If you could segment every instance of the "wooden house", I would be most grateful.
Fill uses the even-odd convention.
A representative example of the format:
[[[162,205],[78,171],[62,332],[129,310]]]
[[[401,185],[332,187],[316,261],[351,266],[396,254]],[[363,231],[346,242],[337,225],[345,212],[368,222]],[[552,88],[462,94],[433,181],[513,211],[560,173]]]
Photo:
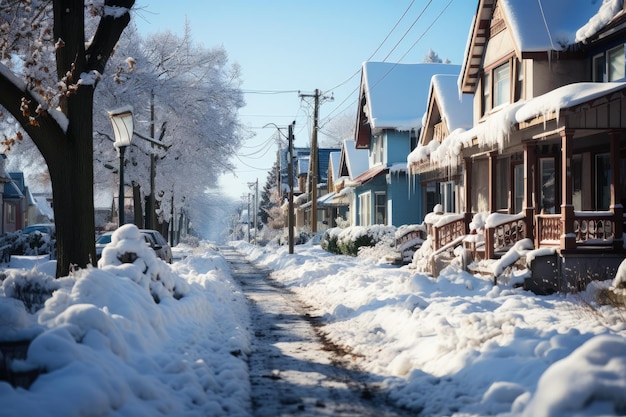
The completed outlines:
[[[462,161],[464,187],[460,212],[464,214],[465,232],[469,232],[469,219],[478,213],[488,213],[484,233],[485,241],[482,256],[495,259],[520,240],[528,239],[539,252],[531,266],[532,278],[526,285],[539,291],[572,290],[584,287],[589,280],[611,278],[624,257],[623,227],[623,204],[626,191],[626,66],[625,58],[626,32],[626,15],[621,1],[581,2],[575,7],[563,7],[563,1],[480,0],[470,32],[465,58],[458,83],[461,93],[473,95],[473,128],[445,139],[453,142],[457,160]]]

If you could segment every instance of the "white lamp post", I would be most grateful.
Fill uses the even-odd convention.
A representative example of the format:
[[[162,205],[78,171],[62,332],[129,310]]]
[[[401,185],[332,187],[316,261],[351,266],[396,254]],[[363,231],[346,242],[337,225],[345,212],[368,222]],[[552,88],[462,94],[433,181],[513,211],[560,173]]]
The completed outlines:
[[[120,158],[120,164],[119,173],[120,177],[118,203],[118,227],[125,224],[124,199],[125,195],[124,186],[124,160],[125,150],[131,143],[133,132],[133,109],[128,106],[107,112],[111,120],[114,132],[115,138],[114,146],[118,151]]]

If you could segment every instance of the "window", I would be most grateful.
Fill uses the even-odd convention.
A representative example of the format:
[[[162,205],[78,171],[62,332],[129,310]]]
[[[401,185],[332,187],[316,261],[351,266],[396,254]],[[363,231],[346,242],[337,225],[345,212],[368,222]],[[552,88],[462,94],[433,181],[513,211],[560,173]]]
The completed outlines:
[[[609,51],[607,56],[608,62],[608,82],[620,80],[626,78],[626,71],[624,51],[624,45],[622,45]]]
[[[379,224],[386,225],[386,213],[387,212],[386,208],[387,200],[385,192],[375,192],[375,224]]]
[[[552,214],[556,212],[555,205],[556,192],[555,163],[555,158],[542,158],[540,161],[540,174],[541,186],[540,196],[541,198],[540,203],[541,213]]]
[[[374,136],[372,155],[373,164],[379,164],[384,162],[384,155],[383,136],[381,135]]]
[[[494,70],[493,102],[493,108],[497,107],[501,105],[508,104],[510,103],[510,94],[511,92],[510,87],[511,83],[510,76],[510,63],[508,62],[501,65]]]
[[[600,54],[593,58],[592,78],[594,82],[606,82],[606,60],[604,54]]]
[[[509,158],[499,158],[496,163],[496,210],[508,210],[509,206],[509,189],[510,185],[509,180],[510,173],[509,172]]]
[[[610,154],[606,153],[596,155],[595,161],[596,165],[595,169],[596,173],[596,210],[609,210],[611,198],[610,169]]]
[[[584,210],[583,206],[582,187],[582,181],[583,159],[581,154],[577,154],[572,156],[572,167],[571,171],[572,179],[572,202],[575,210],[580,211]]]
[[[440,195],[439,190],[436,183],[430,182],[426,184],[425,190],[426,196],[425,200],[426,204],[425,212],[428,213],[432,212],[436,204],[438,204],[440,200]]]
[[[441,203],[445,213],[456,213],[456,199],[455,186],[454,181],[449,181],[440,183]]]
[[[514,205],[513,209],[514,213],[519,213],[523,211],[524,197],[524,164],[517,164],[513,166],[514,184],[514,199],[513,203]]]
[[[371,225],[371,193],[367,192],[359,195],[359,204],[360,208],[359,213],[359,225],[363,226],[367,226]]]
[[[483,74],[482,87],[482,92],[483,90],[481,107],[482,115],[485,115],[490,110],[491,98],[490,100],[491,94],[491,90],[490,73],[486,72]]]
[[[515,61],[516,63],[515,67],[516,73],[516,80],[514,96],[514,101],[516,102],[524,98],[523,90],[524,86],[523,82],[524,80],[524,69],[522,61]]]

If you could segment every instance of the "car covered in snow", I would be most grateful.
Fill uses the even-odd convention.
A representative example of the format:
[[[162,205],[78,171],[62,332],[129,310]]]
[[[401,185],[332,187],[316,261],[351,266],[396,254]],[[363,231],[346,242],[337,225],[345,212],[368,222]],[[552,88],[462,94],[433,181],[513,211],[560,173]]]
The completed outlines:
[[[158,231],[146,229],[141,229],[140,231],[145,240],[147,245],[151,247],[159,258],[168,263],[172,263],[172,253],[171,248],[163,236]],[[99,260],[102,254],[104,247],[111,242],[113,232],[106,232],[100,235],[96,241],[96,260]]]

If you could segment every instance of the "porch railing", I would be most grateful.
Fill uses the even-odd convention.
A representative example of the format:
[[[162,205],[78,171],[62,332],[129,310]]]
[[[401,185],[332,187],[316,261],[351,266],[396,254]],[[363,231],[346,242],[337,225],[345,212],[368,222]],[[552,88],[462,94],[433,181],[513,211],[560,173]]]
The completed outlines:
[[[541,214],[536,216],[536,225],[537,233],[536,237],[538,246],[542,247],[551,246],[558,246],[560,241],[561,231],[561,214]]]
[[[615,224],[614,215],[611,211],[593,212],[576,211],[574,221],[574,232],[577,246],[611,246],[615,237]],[[563,233],[561,215],[559,214],[553,214],[547,215],[544,214],[536,216],[537,233],[537,242],[540,247],[558,246]]]
[[[446,218],[436,224],[428,228],[428,232],[433,237],[434,249],[436,251],[457,240],[466,235],[466,224],[464,215],[459,215],[457,216],[446,216]]]
[[[489,225],[485,230],[485,257],[488,259],[493,258],[496,252],[501,252],[507,250],[517,242],[522,240],[527,237],[526,230],[526,224],[524,215],[504,215],[495,213],[490,216],[487,220]],[[495,215],[494,219],[490,217]]]
[[[614,217],[613,212],[575,212],[574,230],[576,237],[576,241],[578,245],[612,245],[615,234],[615,230]]]

